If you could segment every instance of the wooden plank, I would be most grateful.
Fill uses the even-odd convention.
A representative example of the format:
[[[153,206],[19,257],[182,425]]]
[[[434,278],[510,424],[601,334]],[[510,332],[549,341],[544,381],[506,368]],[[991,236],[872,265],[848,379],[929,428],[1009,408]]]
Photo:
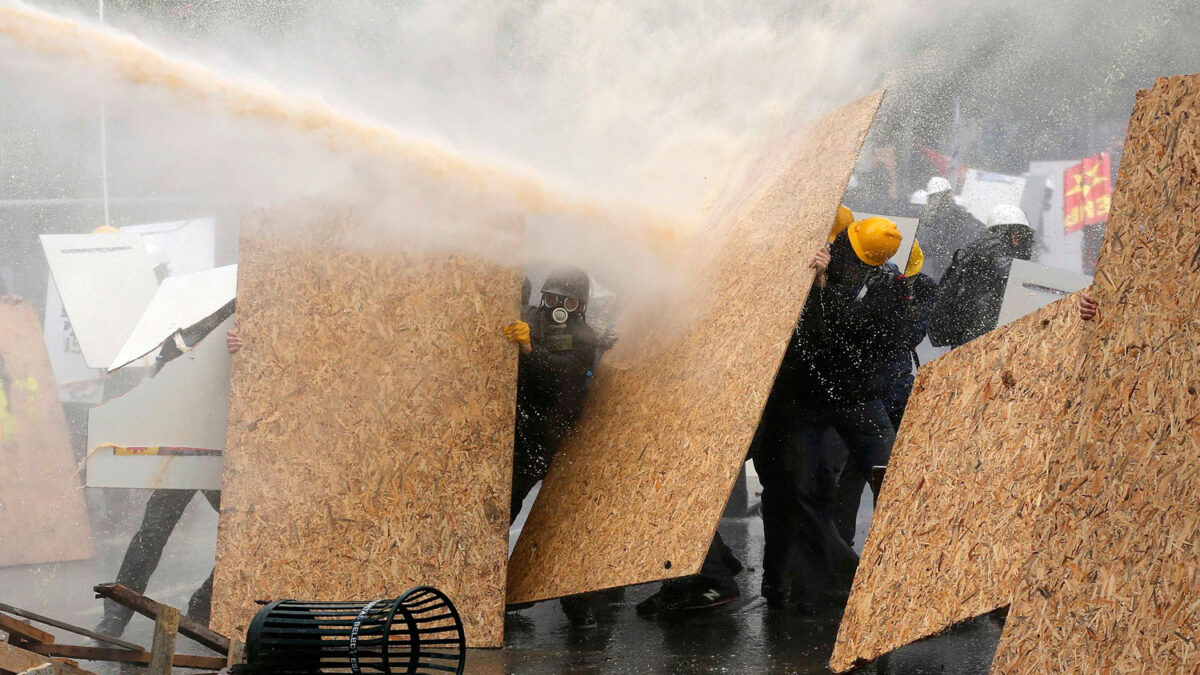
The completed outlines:
[[[16,646],[5,643],[0,643],[0,671],[15,673],[23,671],[33,667],[49,663],[50,659]]]
[[[159,609],[165,606],[120,584],[110,583],[97,585],[93,588],[97,598],[107,598],[153,620],[157,618]],[[228,654],[231,642],[229,638],[216,632],[185,615],[180,615],[178,633],[194,640],[200,644],[219,653]]]
[[[47,643],[53,643],[55,639],[53,635],[47,632],[41,630],[31,625],[4,614],[0,614],[0,630],[9,634],[11,640],[14,636],[25,641]]]
[[[237,324],[246,346],[235,356],[215,578],[212,627],[228,635],[244,635],[259,598],[334,600],[393,597],[418,584],[436,585],[451,597],[461,613],[469,645],[494,647],[502,645],[509,492],[515,404],[516,350],[503,339],[501,328],[517,314],[521,278],[517,270],[465,256],[394,245],[364,246],[371,234],[354,211],[302,205],[253,215],[243,225],[240,251]],[[518,259],[497,245],[497,259]],[[521,237],[509,232],[513,246]]]
[[[80,635],[92,638],[96,640],[128,649],[139,650],[143,648],[134,643],[110,636],[33,612],[0,602],[0,611],[6,612]]]
[[[75,664],[57,659],[52,659],[17,646],[6,643],[0,643],[0,673],[19,673],[47,665],[53,666],[50,670],[40,671],[49,675],[95,675],[89,671],[78,668]]]
[[[1039,529],[1047,466],[1059,456],[1057,438],[1078,399],[1078,341],[1081,329],[1076,297],[1069,296],[921,366],[893,452],[831,660],[832,669],[842,671],[1010,603],[1033,548],[1030,533]]]
[[[73,645],[52,644],[54,645],[32,645],[30,650],[43,655],[64,657],[82,660],[101,661],[149,665],[151,660],[151,652]],[[173,667],[192,669],[219,670],[225,666],[225,657],[216,657],[175,654],[170,661]]]
[[[238,664],[242,663],[244,657],[245,647],[245,643],[240,641],[233,641],[227,655],[226,666],[230,668]]]
[[[1063,461],[1049,469],[1048,498],[1037,541],[995,658],[993,673],[1200,673],[1200,582],[1196,558],[1200,537],[1200,336],[1200,189],[1200,75],[1163,78],[1138,95],[1125,144],[1111,214],[1092,293],[1101,307],[1100,317],[1085,329],[1080,405],[1071,413],[1079,423],[1064,430]]]
[[[0,476],[0,542],[11,543],[0,547],[0,566],[18,565],[86,559],[93,556],[92,536],[64,417],[43,339],[41,325],[31,304],[24,302],[16,304],[0,303],[0,464],[4,469]]]
[[[160,609],[156,619],[151,650],[151,656],[147,669],[147,675],[170,675],[171,669],[171,660],[175,652],[175,643],[179,625],[180,613],[178,609],[170,606],[163,605]]]
[[[517,603],[697,573],[748,448],[788,340],[812,283],[811,255],[826,238],[861,145],[882,98],[880,93],[843,107],[798,133],[770,146],[758,163],[754,181],[733,192],[736,197],[717,209],[684,264],[694,271],[686,302],[677,304],[674,316],[655,315],[652,327],[625,326],[621,341],[597,370],[583,417],[553,463],[509,564],[508,601]]]

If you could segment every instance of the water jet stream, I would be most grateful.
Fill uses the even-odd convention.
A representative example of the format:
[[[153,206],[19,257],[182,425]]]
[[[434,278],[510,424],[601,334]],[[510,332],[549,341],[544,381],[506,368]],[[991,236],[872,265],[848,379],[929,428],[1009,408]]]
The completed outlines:
[[[370,153],[403,162],[431,177],[491,198],[511,200],[514,207],[532,215],[562,215],[631,235],[661,254],[669,250],[687,228],[663,215],[641,207],[601,203],[556,186],[529,168],[473,160],[429,141],[404,136],[388,125],[356,118],[324,103],[289,93],[267,83],[225,75],[203,65],[169,57],[132,36],[61,17],[18,3],[0,5],[0,35],[22,46],[45,55],[70,59],[104,73],[111,73],[131,83],[160,87],[183,99],[215,107],[231,115],[256,120],[299,132],[338,152]]]

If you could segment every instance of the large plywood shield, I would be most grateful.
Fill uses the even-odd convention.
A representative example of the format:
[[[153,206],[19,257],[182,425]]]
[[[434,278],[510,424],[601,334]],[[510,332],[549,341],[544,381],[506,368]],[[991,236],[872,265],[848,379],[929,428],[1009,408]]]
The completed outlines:
[[[253,214],[243,223],[239,265],[237,326],[246,344],[234,359],[214,593],[213,627],[228,634],[243,634],[261,599],[298,598],[329,601],[394,596],[417,584],[430,584],[448,593],[461,613],[470,646],[502,645],[517,350],[503,338],[501,328],[516,315],[521,283],[518,270],[465,255],[362,245],[358,216],[353,210],[297,206]]]
[[[1197,564],[1200,529],[1200,402],[1197,371],[1200,366],[1200,148],[1200,74],[1159,79],[1153,88],[1139,92],[1127,135],[1111,214],[1092,291],[1101,308],[1099,318],[1083,330],[1080,403],[1069,412],[1076,424],[1061,426],[1062,461],[1049,465],[1047,500],[1030,561],[997,651],[993,673],[1080,673],[1087,672],[1192,673],[1200,670],[1200,587]]]
[[[37,315],[28,303],[13,304],[0,302],[0,468],[0,566],[86,559],[93,555],[91,531],[62,409],[54,382]]]
[[[1030,533],[1041,526],[1039,507],[1044,506],[1047,463],[1060,458],[1056,439],[1078,397],[1077,357],[1080,329],[1076,298],[1066,299],[970,342],[920,368],[890,460],[830,665],[839,672],[902,646],[939,633],[956,624],[1009,604],[1020,583],[1022,570],[1033,548]]]

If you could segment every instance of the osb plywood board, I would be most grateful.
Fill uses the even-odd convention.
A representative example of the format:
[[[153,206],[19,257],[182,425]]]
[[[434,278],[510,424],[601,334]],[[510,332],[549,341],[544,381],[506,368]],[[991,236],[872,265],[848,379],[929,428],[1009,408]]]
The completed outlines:
[[[1093,294],[1102,309],[1097,323],[1084,329],[1083,385],[1074,433],[1068,432],[1062,469],[1055,474],[1036,552],[1025,576],[1026,588],[1015,602],[992,669],[1000,673],[1200,673],[1200,383],[1200,75],[1159,79],[1153,88],[1139,93],[1130,126]]]
[[[600,364],[581,421],[554,461],[510,561],[508,600],[522,602],[697,573],[751,440],[785,348],[812,282],[811,254],[824,242],[850,173],[882,97],[881,92],[838,109],[774,148],[761,164],[754,191],[740,196],[710,225],[709,234],[697,247],[693,297],[697,309],[682,335],[664,339],[664,346],[650,339],[622,355],[620,369]]]
[[[237,326],[245,345],[234,360],[214,594],[214,628],[229,635],[243,635],[260,599],[296,598],[328,601],[395,597],[414,585],[429,584],[444,590],[459,607],[471,646],[499,646],[502,642],[512,440],[515,409],[516,350],[503,339],[500,328],[516,314],[520,290],[519,271],[466,256],[362,245],[367,238],[354,211],[295,207],[251,215],[243,225],[239,264]]]
[[[1069,296],[929,362],[920,369],[893,452],[830,664],[838,672],[945,629],[959,622],[1009,604],[1032,548],[1030,533],[1038,527],[1039,507],[1044,498],[1047,463],[1058,455],[1058,432],[1069,420],[1078,397],[1078,298]]]
[[[44,343],[39,319],[29,303],[0,303],[0,566],[88,559],[94,555],[90,526],[62,410]]]

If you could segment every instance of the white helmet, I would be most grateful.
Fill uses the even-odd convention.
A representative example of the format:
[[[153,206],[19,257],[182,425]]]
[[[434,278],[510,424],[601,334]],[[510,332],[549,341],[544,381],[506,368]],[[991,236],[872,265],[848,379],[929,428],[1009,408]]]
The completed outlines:
[[[910,197],[910,203],[917,205],[925,205],[928,201],[928,194],[926,190],[919,189],[914,191]]]
[[[1022,225],[1028,227],[1029,223],[1024,211],[1018,207],[1013,205],[1002,204],[994,207],[989,214],[987,221],[987,227],[990,228],[1003,225]]]
[[[952,190],[952,185],[945,177],[936,176],[929,179],[926,189],[927,195],[931,196],[938,193]]]

